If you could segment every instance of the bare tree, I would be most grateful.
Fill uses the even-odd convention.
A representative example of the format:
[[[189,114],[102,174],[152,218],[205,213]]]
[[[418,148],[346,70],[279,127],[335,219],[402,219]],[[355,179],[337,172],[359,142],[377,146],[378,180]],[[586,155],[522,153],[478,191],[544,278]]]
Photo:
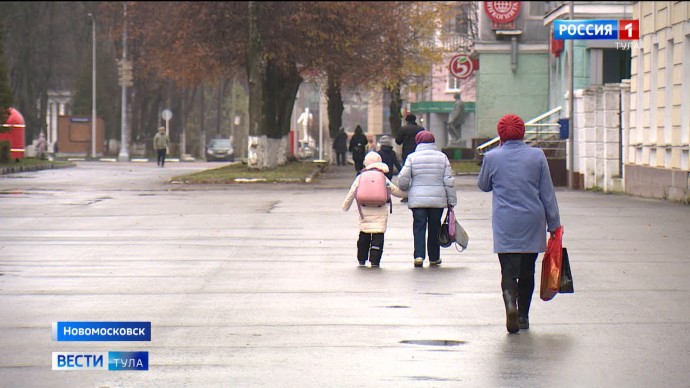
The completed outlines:
[[[9,85],[7,66],[4,59],[3,38],[3,24],[1,19],[0,22],[0,124],[4,124],[6,121],[8,116],[7,109],[12,106],[13,102],[12,94]],[[5,131],[4,127],[0,126],[0,132]]]

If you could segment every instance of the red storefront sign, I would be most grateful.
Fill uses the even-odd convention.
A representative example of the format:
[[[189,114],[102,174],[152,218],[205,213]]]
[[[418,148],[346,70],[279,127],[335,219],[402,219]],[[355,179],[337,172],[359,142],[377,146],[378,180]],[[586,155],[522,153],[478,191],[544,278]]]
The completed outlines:
[[[521,6],[521,1],[484,1],[484,10],[492,21],[492,29],[515,29],[515,20],[519,14]]]
[[[478,61],[469,57],[469,56],[464,54],[454,55],[449,64],[449,68],[452,75],[460,79],[464,79],[470,77],[478,68]]]

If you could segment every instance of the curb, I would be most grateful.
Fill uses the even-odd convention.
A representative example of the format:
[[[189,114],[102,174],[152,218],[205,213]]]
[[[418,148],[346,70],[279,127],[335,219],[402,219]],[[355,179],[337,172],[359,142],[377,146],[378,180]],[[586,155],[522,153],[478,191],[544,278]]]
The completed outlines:
[[[310,175],[306,177],[305,182],[306,183],[312,183],[313,179],[317,177],[320,173],[324,172],[327,168],[327,167],[326,163],[322,165],[318,165]]]
[[[76,164],[72,163],[60,165],[48,164],[40,164],[28,166],[24,166],[6,167],[0,168],[0,175],[4,175],[8,174],[24,172],[30,172],[43,170],[50,169],[56,169],[63,168],[76,167]]]

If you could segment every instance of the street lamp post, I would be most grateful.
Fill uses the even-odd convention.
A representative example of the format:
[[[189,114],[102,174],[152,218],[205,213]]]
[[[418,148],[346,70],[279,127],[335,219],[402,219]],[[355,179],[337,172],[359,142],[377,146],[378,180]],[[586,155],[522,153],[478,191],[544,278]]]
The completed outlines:
[[[322,115],[323,107],[323,81],[319,85],[319,117],[318,115],[319,123],[319,160],[323,160],[323,113]]]
[[[129,161],[129,156],[127,147],[126,122],[126,117],[127,100],[126,96],[127,92],[127,85],[121,74],[121,83],[122,93],[121,97],[122,101],[121,112],[121,138],[120,151],[118,157],[118,161]],[[123,3],[124,8],[123,29],[123,42],[122,67],[122,71],[124,75],[124,69],[127,63],[127,23],[126,2]]]
[[[92,13],[88,14],[92,21],[92,121],[91,125],[92,127],[92,135],[91,133],[92,143],[91,154],[92,158],[96,158],[96,133],[97,119],[96,114],[97,110],[96,101],[96,37],[96,24],[95,19]]]
[[[574,123],[574,63],[574,45],[573,40],[569,40],[569,63],[568,65],[570,70],[569,85],[569,133],[568,152],[570,168],[568,171],[568,188],[573,190],[574,186],[574,131],[575,128]],[[574,20],[574,2],[570,0],[569,9],[569,20]]]

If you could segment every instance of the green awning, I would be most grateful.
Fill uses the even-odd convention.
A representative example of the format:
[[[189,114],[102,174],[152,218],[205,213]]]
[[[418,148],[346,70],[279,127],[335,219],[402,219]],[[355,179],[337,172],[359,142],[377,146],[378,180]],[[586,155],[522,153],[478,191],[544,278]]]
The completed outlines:
[[[415,102],[411,103],[410,111],[414,113],[451,113],[455,104],[455,101],[423,101],[419,102]],[[474,112],[476,108],[476,102],[463,102],[465,111],[469,111]]]

